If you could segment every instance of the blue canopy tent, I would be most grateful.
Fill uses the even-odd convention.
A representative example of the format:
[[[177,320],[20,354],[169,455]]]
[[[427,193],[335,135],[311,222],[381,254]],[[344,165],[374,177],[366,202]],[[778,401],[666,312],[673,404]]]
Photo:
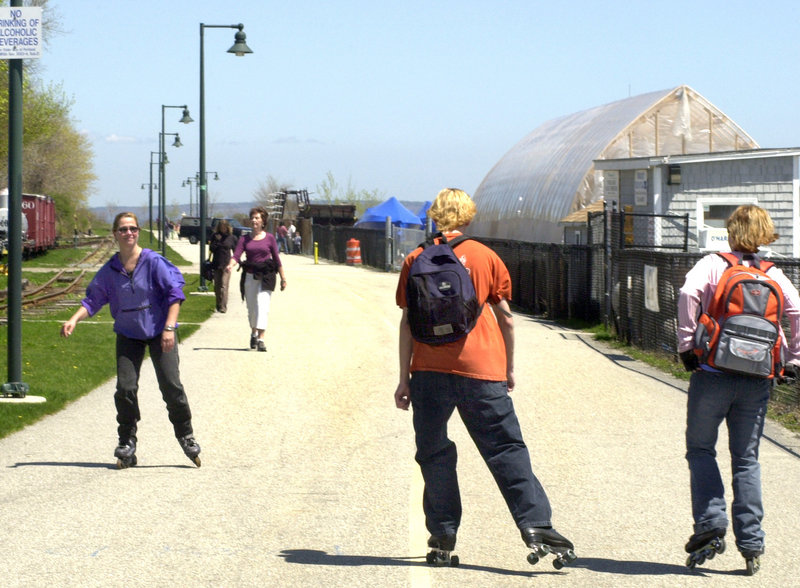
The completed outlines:
[[[392,225],[404,228],[422,228],[423,224],[417,216],[406,208],[394,197],[391,197],[382,203],[367,209],[359,220],[355,223],[355,227],[381,230],[385,228],[386,218],[390,216]]]
[[[428,219],[427,212],[432,205],[432,201],[425,201],[422,205],[417,213],[417,215],[422,223],[424,227],[427,226]],[[433,225],[434,231],[436,226],[434,221]]]

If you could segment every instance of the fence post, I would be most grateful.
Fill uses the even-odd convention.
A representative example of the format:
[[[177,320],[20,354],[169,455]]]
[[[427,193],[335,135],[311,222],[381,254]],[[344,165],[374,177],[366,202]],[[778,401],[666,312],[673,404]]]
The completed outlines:
[[[391,217],[387,215],[385,223],[385,244],[386,242],[385,250],[386,256],[385,267],[385,271],[390,272],[392,269],[392,224]]]
[[[689,214],[685,212],[684,217],[684,224],[685,222],[684,231],[684,240],[683,251],[686,252],[688,251],[688,242],[689,220]]]
[[[609,215],[608,209],[604,206],[603,215],[603,226],[604,228],[603,237],[605,256],[605,318],[604,325],[608,330],[612,310],[611,299],[613,286],[612,283],[612,254],[610,229],[613,217]]]

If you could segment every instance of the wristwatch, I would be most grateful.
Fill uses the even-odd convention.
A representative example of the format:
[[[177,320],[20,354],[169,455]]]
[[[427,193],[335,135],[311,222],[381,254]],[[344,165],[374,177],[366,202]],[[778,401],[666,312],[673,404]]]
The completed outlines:
[[[176,331],[178,328],[177,322],[175,325],[165,325],[164,330],[165,331],[171,332],[172,331]]]

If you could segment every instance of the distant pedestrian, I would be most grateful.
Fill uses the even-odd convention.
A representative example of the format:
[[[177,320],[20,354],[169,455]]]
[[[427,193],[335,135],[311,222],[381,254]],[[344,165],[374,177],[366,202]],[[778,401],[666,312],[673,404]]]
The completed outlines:
[[[264,336],[267,325],[272,292],[276,285],[276,273],[280,275],[280,289],[284,290],[287,284],[275,237],[265,230],[268,215],[264,207],[254,207],[250,212],[252,232],[239,239],[228,267],[231,271],[236,263],[240,263],[244,270],[242,277],[242,294],[247,303],[249,325],[251,329],[250,348],[266,353]]]
[[[231,271],[229,266],[232,255],[232,250],[236,246],[237,240],[228,221],[224,219],[220,219],[215,226],[215,230],[210,240],[209,247],[211,254],[211,261],[214,272],[213,278],[217,312],[225,313],[227,309],[229,286]]]
[[[114,397],[117,413],[119,443],[114,453],[119,467],[136,465],[137,424],[140,419],[138,396],[140,368],[148,349],[175,434],[185,454],[199,467],[200,447],[194,439],[189,403],[180,380],[177,331],[180,306],[185,299],[183,291],[184,278],[173,264],[156,252],[138,245],[139,227],[137,216],[131,212],[122,212],[115,217],[112,231],[120,250],[97,273],[90,283],[80,307],[62,326],[61,335],[68,338],[74,331],[78,322],[97,313],[105,304],[109,304],[116,335],[117,383]]]
[[[709,310],[718,284],[730,264],[722,254],[709,254],[699,260],[687,274],[678,300],[678,350],[686,370],[692,372],[688,394],[686,438],[686,457],[689,468],[694,531],[685,547],[688,554],[687,566],[694,567],[724,549],[724,538],[729,523],[723,484],[716,458],[716,445],[719,427],[724,419],[727,425],[732,472],[733,501],[731,507],[732,524],[737,548],[745,559],[747,574],[753,574],[760,567],[760,557],[764,552],[763,511],[760,470],[758,456],[770,392],[775,379],[725,371],[709,366],[707,360],[717,364],[716,358],[701,359],[702,348],[695,351],[699,312]],[[726,223],[731,251],[742,266],[766,268],[766,276],[779,285],[785,314],[789,319],[792,336],[788,341],[778,327],[786,363],[784,370],[787,375],[796,376],[800,362],[800,297],[796,288],[780,269],[770,264],[768,268],[758,255],[759,247],[778,239],[772,220],[764,209],[751,205],[737,207]],[[752,300],[745,300],[745,310],[753,318],[770,296],[766,289],[747,287]],[[753,350],[746,339],[730,340],[728,352],[738,354],[735,347],[744,349],[747,357],[754,358]],[[749,332],[765,332],[755,328],[750,317]],[[753,283],[764,283],[761,278]]]
[[[284,222],[281,222],[277,230],[276,235],[276,239],[278,244],[279,250],[288,254],[289,252],[289,247],[287,239],[288,237],[288,230]]]
[[[423,343],[412,338],[406,289],[410,270],[423,249],[418,247],[405,258],[396,291],[396,302],[403,311],[399,331],[400,378],[395,393],[395,405],[401,409],[413,408],[413,422],[416,439],[416,456],[424,481],[423,506],[427,528],[430,533],[428,562],[437,565],[451,564],[450,553],[454,548],[462,512],[456,468],[457,446],[447,437],[447,422],[456,409],[496,482],[526,545],[534,550],[530,561],[535,561],[549,551],[556,553],[558,565],[574,560],[573,544],[552,527],[550,503],[544,489],[533,472],[529,455],[509,393],[515,388],[513,315],[510,310],[511,282],[508,270],[494,251],[474,240],[466,240],[457,246],[454,253],[469,272],[482,310],[473,329],[462,339],[438,345]],[[464,191],[445,188],[439,194],[428,212],[448,240],[459,237],[476,213],[475,203]]]
[[[296,231],[297,233],[296,227],[293,222],[290,221],[290,223],[288,227],[287,238],[289,250],[288,253],[295,253],[294,246]]]

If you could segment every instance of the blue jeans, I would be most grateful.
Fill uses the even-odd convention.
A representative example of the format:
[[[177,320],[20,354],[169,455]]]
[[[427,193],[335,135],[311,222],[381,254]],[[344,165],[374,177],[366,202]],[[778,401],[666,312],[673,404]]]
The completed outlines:
[[[761,525],[763,514],[760,468],[758,455],[772,380],[703,371],[693,373],[690,380],[686,436],[686,457],[690,471],[691,494],[695,534],[715,529],[725,529],[728,525],[723,483],[716,460],[716,445],[719,427],[724,419],[727,423],[732,469],[733,499],[731,513],[736,544],[740,551],[758,551],[763,549],[764,535]]]
[[[457,456],[456,446],[447,436],[447,422],[456,408],[466,428],[493,476],[519,529],[550,526],[551,508],[545,492],[532,470],[528,449],[523,441],[520,426],[505,382],[484,381],[451,374],[431,372],[415,372],[412,376],[410,386],[417,451],[416,460],[420,465],[424,482],[423,507],[428,531],[433,535],[456,533],[460,524],[462,509],[456,470]]]
[[[151,359],[154,366],[162,397],[167,407],[169,417],[174,429],[175,436],[179,438],[192,435],[191,413],[186,395],[180,381],[177,336],[175,346],[169,353],[164,353],[161,348],[161,336],[146,340],[131,339],[117,333],[116,351],[117,359],[117,383],[114,398],[117,411],[118,433],[120,442],[136,436],[137,424],[140,419],[140,413],[138,401],[138,386],[140,370],[144,359],[145,350],[149,348]]]

